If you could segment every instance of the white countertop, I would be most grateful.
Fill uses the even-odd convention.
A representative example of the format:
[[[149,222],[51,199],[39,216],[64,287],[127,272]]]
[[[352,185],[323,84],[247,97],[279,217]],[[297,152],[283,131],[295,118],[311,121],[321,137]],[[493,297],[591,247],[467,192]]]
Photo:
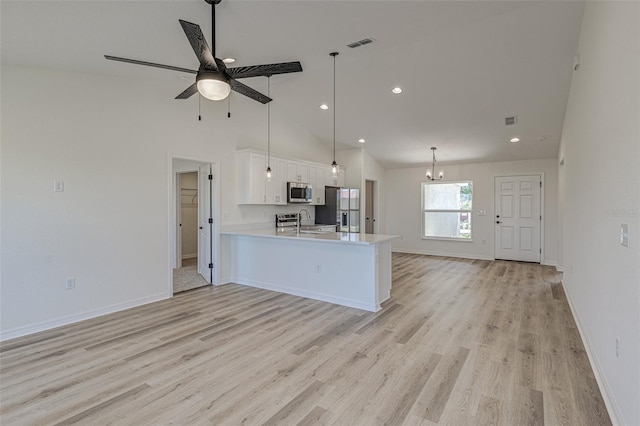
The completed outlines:
[[[384,243],[401,237],[396,235],[353,233],[336,232],[326,233],[303,233],[297,234],[294,232],[288,232],[286,233],[278,232],[274,229],[249,229],[247,230],[221,231],[220,235],[248,236],[266,238],[313,241],[321,242],[349,244],[370,245],[374,245]]]

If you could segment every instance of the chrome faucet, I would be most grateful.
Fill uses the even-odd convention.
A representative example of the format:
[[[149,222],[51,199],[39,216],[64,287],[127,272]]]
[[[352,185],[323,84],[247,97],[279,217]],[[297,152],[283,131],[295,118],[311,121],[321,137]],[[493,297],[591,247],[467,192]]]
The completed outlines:
[[[310,216],[309,212],[305,209],[301,209],[298,213],[297,228],[297,232],[298,236],[300,232],[300,227],[302,219],[302,213],[303,211],[307,214],[306,215],[307,220],[310,220]]]

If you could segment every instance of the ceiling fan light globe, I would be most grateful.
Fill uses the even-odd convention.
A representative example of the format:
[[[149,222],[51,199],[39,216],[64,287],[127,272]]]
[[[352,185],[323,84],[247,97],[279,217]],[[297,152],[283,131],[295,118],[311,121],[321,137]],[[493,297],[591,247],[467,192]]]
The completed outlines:
[[[224,77],[217,73],[208,72],[206,73],[199,73],[196,79],[198,92],[204,97],[210,100],[216,101],[225,99],[229,96],[231,89],[229,84]]]

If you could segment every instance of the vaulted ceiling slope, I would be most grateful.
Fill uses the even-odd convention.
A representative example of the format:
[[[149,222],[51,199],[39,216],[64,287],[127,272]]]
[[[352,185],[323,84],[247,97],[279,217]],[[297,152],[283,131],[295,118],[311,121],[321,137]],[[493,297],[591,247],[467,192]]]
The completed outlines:
[[[305,72],[272,78],[272,96],[291,117],[328,144],[332,139],[332,51],[339,51],[336,67],[336,137],[341,146],[363,147],[386,167],[403,167],[427,164],[431,158],[430,146],[438,146],[438,162],[475,162],[551,158],[556,156],[568,96],[584,6],[580,1],[259,1],[224,0],[216,7],[218,55],[237,58],[234,66],[300,60]],[[1,1],[1,60],[7,64],[167,80],[167,98],[175,97],[176,88],[184,85],[176,72],[109,62],[102,55],[107,54],[195,69],[197,65],[177,19],[198,23],[209,40],[211,31],[209,6],[203,1]],[[249,78],[243,82],[261,91],[266,87],[266,78]],[[354,49],[346,45],[368,37],[374,42]],[[518,115],[516,126],[504,126],[505,116]],[[391,94],[392,87],[403,87],[400,95]],[[248,107],[246,102],[239,99],[236,108]],[[318,108],[322,102],[330,105],[329,111]],[[516,144],[508,142],[515,135],[522,140]]]

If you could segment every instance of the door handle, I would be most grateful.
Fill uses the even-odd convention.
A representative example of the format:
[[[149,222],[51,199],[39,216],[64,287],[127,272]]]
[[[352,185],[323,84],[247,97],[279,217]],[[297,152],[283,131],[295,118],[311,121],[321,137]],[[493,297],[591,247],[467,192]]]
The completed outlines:
[[[201,230],[204,228],[201,226],[198,228]]]
[[[500,216],[501,215],[496,215],[496,218],[499,218]]]
[[[503,223],[500,221],[496,221],[496,225],[497,224]]]

